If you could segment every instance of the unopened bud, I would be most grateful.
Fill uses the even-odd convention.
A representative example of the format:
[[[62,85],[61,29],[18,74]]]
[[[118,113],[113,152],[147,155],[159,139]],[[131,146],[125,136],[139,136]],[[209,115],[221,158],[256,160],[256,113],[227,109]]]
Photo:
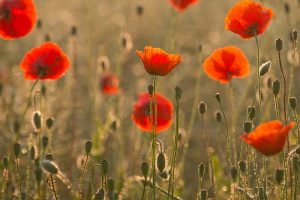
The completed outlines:
[[[253,120],[255,116],[256,112],[256,111],[255,107],[251,106],[249,106],[247,112],[248,110],[248,115],[250,120]]]
[[[92,141],[88,140],[87,142],[86,140],[85,148],[86,154],[89,154],[91,152],[92,148]]]
[[[274,82],[273,80],[273,93],[276,98],[277,96],[278,95],[280,91],[280,87],[281,85],[279,80],[275,80]]]
[[[152,96],[154,91],[154,89],[153,85],[150,84],[148,87],[148,92],[150,96]]]
[[[78,31],[76,26],[72,26],[71,29],[71,34],[72,36],[76,36],[77,35],[77,31]]]
[[[47,136],[43,136],[42,139],[42,145],[44,149],[46,149],[48,145],[49,141],[49,138]]]
[[[284,4],[284,8],[287,15],[288,14],[290,13],[290,5],[289,4],[285,2]]]
[[[51,117],[47,119],[46,122],[47,128],[50,129],[53,127],[54,122],[54,118]]]
[[[43,24],[41,19],[38,19],[37,22],[37,26],[36,24],[37,28],[38,29],[42,29],[42,26]]]
[[[265,75],[270,71],[271,67],[271,61],[269,61],[264,63],[260,66],[259,70],[259,74],[261,77]]]
[[[240,171],[243,173],[247,172],[246,171],[247,166],[245,161],[240,161],[239,164]]]
[[[136,12],[138,16],[142,16],[144,12],[144,7],[142,5],[138,5],[136,8]]]
[[[243,125],[244,132],[246,133],[250,133],[252,129],[252,123],[248,121],[245,121]]]
[[[2,161],[3,163],[4,168],[7,169],[8,169],[9,164],[9,160],[8,157],[5,156]]]
[[[15,143],[13,147],[14,151],[14,154],[16,158],[18,158],[21,152],[21,145],[19,143]]]
[[[163,172],[165,168],[166,164],[166,159],[164,153],[160,152],[157,156],[157,163],[156,161],[157,165],[157,169],[160,171],[158,172]]]
[[[149,163],[145,162],[144,161],[141,165],[141,170],[144,177],[147,177],[149,172]]]
[[[221,94],[220,93],[216,93],[215,96],[216,99],[220,104],[221,100]]]
[[[108,161],[105,159],[104,158],[101,162],[102,170],[103,174],[106,175],[107,175],[108,171]]]
[[[198,166],[198,173],[199,177],[203,178],[202,177],[204,176],[205,170],[205,165],[202,163],[201,162]]]
[[[222,116],[221,112],[217,111],[215,113],[215,117],[217,121],[217,122],[221,122],[222,118]]]
[[[277,184],[281,184],[284,178],[284,170],[282,169],[277,169],[275,172],[275,177]]]
[[[289,103],[292,109],[295,110],[297,105],[297,99],[294,97],[292,97],[289,99]]]
[[[292,32],[292,37],[295,42],[297,41],[297,30],[294,29]]]
[[[51,174],[57,174],[58,172],[58,167],[54,162],[47,160],[43,160],[42,163],[43,168],[48,172]]]
[[[200,114],[204,114],[205,113],[207,109],[207,105],[202,101],[201,101],[198,107],[199,112]]]
[[[45,160],[53,161],[54,159],[53,154],[46,154],[45,156]]]
[[[33,119],[33,125],[36,130],[39,130],[41,127],[41,113],[39,111],[35,111],[34,113],[33,111],[33,117],[32,115]]]
[[[275,44],[276,42],[276,48],[278,52],[282,50],[283,46],[283,42],[282,39],[278,38],[278,40],[277,38]]]
[[[231,171],[230,169],[231,175],[233,182],[236,182],[237,181],[238,173],[238,169],[237,168],[233,166],[232,168],[231,166]]]

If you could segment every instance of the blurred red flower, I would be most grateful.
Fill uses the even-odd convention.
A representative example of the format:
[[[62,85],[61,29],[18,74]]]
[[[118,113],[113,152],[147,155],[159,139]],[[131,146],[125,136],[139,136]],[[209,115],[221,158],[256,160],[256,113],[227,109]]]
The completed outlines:
[[[24,36],[30,32],[33,28],[37,20],[37,15],[35,7],[33,0],[0,0],[0,38],[7,39],[5,40],[10,40],[18,38]]]
[[[235,33],[240,35],[242,38],[246,39],[263,33],[267,27],[273,15],[273,13],[271,9],[263,7],[261,3],[255,2],[251,0],[243,0],[239,2],[230,10],[225,19],[225,28]]]
[[[137,55],[139,56],[143,63],[146,70],[149,74],[154,75],[164,76],[166,75],[181,62],[181,57],[180,55],[170,54],[159,48],[154,48],[150,46],[146,46],[144,49],[144,52],[140,51],[136,51]]]
[[[223,84],[227,83],[233,78],[242,78],[248,75],[250,71],[250,65],[246,57],[242,51],[238,48],[234,46],[228,46],[226,47],[220,48],[215,50],[204,62],[203,66],[206,73],[211,79],[218,81]]]
[[[183,11],[189,7],[189,6],[198,2],[198,0],[169,0],[170,2],[173,6],[173,7],[179,11]]]
[[[142,93],[141,95],[140,93],[138,100],[134,106],[134,110],[132,115],[131,117],[136,126],[142,130],[148,132],[152,132],[152,126],[150,116],[150,97],[148,93]],[[157,103],[157,129],[156,127],[157,133],[159,133],[167,129],[171,126],[173,114],[173,104],[167,99],[161,95],[157,93],[156,95]],[[154,121],[154,106],[153,102],[154,98],[153,96],[152,103],[153,104],[152,109],[152,115]]]
[[[260,125],[256,128],[254,132],[253,132],[249,134],[244,133],[240,138],[263,154],[268,156],[276,154],[282,151],[284,147],[289,131],[294,127],[295,123],[293,122],[286,126],[283,126],[281,122],[275,120],[273,121],[267,122]]]
[[[111,73],[107,73],[101,77],[100,83],[100,87],[103,93],[109,95],[114,95],[118,94],[119,90],[119,80],[117,76]]]
[[[63,76],[66,71],[70,66],[70,62],[66,54],[61,50],[59,46],[52,42],[46,42],[40,46],[32,49],[26,54],[21,63],[21,68],[24,73],[25,79],[30,80],[42,79],[55,80]]]

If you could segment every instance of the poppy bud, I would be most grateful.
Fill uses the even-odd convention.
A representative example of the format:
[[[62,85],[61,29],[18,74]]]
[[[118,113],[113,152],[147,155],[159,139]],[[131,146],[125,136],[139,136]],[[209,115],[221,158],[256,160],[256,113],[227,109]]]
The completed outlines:
[[[76,26],[72,26],[71,29],[71,34],[72,36],[76,36],[77,34],[77,27]]]
[[[245,161],[240,161],[239,163],[239,167],[241,172],[244,173],[246,172],[246,168],[247,166]]]
[[[45,150],[46,148],[47,147],[49,142],[49,138],[47,136],[43,136],[42,139],[42,145]]]
[[[116,131],[118,127],[118,125],[119,125],[117,120],[115,120],[111,123],[110,128],[113,130],[111,131]]]
[[[149,172],[149,163],[145,162],[144,161],[141,165],[141,170],[143,174],[144,177],[147,177]]]
[[[255,116],[256,112],[256,111],[254,106],[249,106],[248,109],[248,115],[251,121],[252,120],[253,120]]]
[[[279,53],[281,51],[283,47],[283,43],[282,39],[278,38],[278,40],[277,38],[275,44],[276,42],[276,48]]]
[[[252,128],[252,123],[248,121],[245,121],[243,125],[244,132],[246,133],[250,133]]]
[[[154,89],[153,85],[150,84],[148,87],[148,92],[150,96],[152,96],[154,91]]]
[[[284,5],[284,7],[286,14],[289,14],[290,10],[290,5],[289,4],[285,2]]]
[[[53,154],[46,154],[45,156],[45,160],[53,161],[54,159]]]
[[[204,114],[205,113],[207,109],[207,105],[202,101],[201,101],[198,107],[198,109],[200,113],[200,114]]]
[[[265,199],[266,196],[265,191],[263,187],[260,187],[259,190],[258,194],[259,192],[259,200],[265,200],[266,198]]]
[[[295,97],[291,97],[289,100],[290,105],[293,110],[295,110],[297,105],[297,99]]]
[[[295,43],[297,40],[297,30],[294,29],[292,32],[292,37]]]
[[[268,73],[270,71],[271,67],[271,61],[269,61],[264,63],[260,66],[259,70],[259,74],[261,77]]]
[[[200,43],[200,45],[198,45],[198,49],[199,53],[201,53],[203,49],[203,47]]]
[[[231,171],[230,169],[231,175],[233,182],[236,182],[238,175],[238,169],[237,168],[233,166],[232,168],[231,166]]]
[[[136,10],[136,12],[138,16],[142,16],[144,12],[144,7],[141,5],[137,5]]]
[[[160,152],[157,156],[157,163],[156,161],[157,165],[157,169],[160,170],[158,171],[162,173],[164,171],[166,164],[166,159],[164,153]]]
[[[282,180],[283,182],[284,176],[284,170],[282,169],[277,169],[275,172],[275,177],[277,184],[281,184]]]
[[[202,178],[205,172],[205,165],[202,163],[198,165],[198,173],[199,177],[201,177]]]
[[[42,169],[38,166],[35,170],[35,177],[37,182],[40,183],[42,180]]]
[[[107,175],[108,171],[108,161],[105,159],[104,158],[101,162],[102,170],[103,174],[106,175]]]
[[[86,140],[85,148],[86,154],[89,154],[91,152],[92,148],[92,141],[88,140],[87,142]]]
[[[206,200],[208,195],[208,193],[206,189],[202,189],[200,193],[200,199],[202,200]]]
[[[292,160],[293,169],[297,174],[299,172],[300,166],[299,157],[298,156],[294,156]]]
[[[215,111],[215,117],[218,122],[221,122],[222,118],[222,116],[221,112],[217,111],[216,113]]]
[[[51,41],[51,38],[49,34],[45,34],[44,38],[45,42]]]
[[[13,147],[14,151],[15,157],[18,158],[21,152],[21,145],[19,143],[15,143]]]
[[[273,83],[273,93],[275,97],[276,98],[280,91],[280,87],[281,85],[279,80],[275,80]]]
[[[4,168],[7,169],[8,169],[9,164],[9,160],[8,157],[5,156],[2,161],[3,163]]]
[[[46,125],[48,129],[51,129],[53,126],[54,122],[54,118],[50,117],[46,120]]]
[[[107,181],[108,192],[109,191],[111,192],[114,191],[114,180],[111,178],[110,177]]]
[[[33,112],[32,118],[33,116],[32,121],[33,119],[33,125],[36,130],[39,130],[41,127],[41,113],[38,111],[34,111],[36,112]]]
[[[48,172],[51,174],[57,174],[58,172],[58,167],[54,162],[47,160],[43,160],[42,163],[43,168]]]
[[[42,29],[42,26],[43,24],[41,19],[38,19],[37,22],[37,26],[36,24],[37,28],[38,29]]]
[[[101,188],[99,189],[98,189],[93,198],[95,200],[104,200],[104,198],[105,194],[103,189]]]
[[[181,99],[182,93],[182,89],[181,88],[177,86],[176,88],[175,86],[175,97],[177,101]]]
[[[31,160],[35,160],[36,153],[36,149],[35,146],[32,146],[30,149],[30,158]]]
[[[221,94],[219,93],[215,93],[215,97],[218,102],[220,103],[221,101]]]

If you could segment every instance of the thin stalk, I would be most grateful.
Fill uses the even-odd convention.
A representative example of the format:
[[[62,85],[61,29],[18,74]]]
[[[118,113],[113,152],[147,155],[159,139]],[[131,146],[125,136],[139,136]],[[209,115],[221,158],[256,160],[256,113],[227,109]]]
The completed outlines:
[[[274,100],[275,106],[276,118],[279,122],[280,120],[280,116],[279,111],[278,100],[276,96],[275,95]]]
[[[16,174],[19,188],[18,186],[19,189],[20,197],[21,200],[22,190],[22,186],[20,174],[19,157],[18,159],[17,157],[15,161],[16,163]]]
[[[79,191],[78,196],[79,198],[83,199],[83,194],[82,196],[83,190],[83,183],[86,170],[87,164],[89,158],[89,154],[87,154],[85,159],[83,167],[82,172],[80,179],[79,186]]]
[[[296,121],[297,131],[297,136],[298,146],[300,143],[300,135],[299,122],[296,111],[297,110],[293,109],[293,113],[294,121]]]
[[[145,178],[144,182],[145,181],[143,184],[143,187],[142,200],[146,199],[145,198],[146,190],[147,176],[143,177]]]
[[[52,174],[50,174],[50,178],[52,191],[54,196],[55,200],[58,200],[59,199],[56,191],[55,185],[54,178]]]
[[[268,182],[267,173],[267,159],[265,155],[263,158],[264,173],[264,185],[265,195],[267,195]]]

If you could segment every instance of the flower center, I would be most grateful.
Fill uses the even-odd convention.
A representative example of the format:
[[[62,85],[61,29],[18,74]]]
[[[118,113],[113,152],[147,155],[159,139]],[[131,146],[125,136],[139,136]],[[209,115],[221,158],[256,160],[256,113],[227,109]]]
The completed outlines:
[[[10,10],[4,6],[1,8],[0,9],[0,20],[5,19],[9,20],[10,18]]]
[[[48,67],[39,65],[37,68],[38,70],[38,75],[39,77],[43,77],[47,75],[47,73],[49,70],[49,68]]]

